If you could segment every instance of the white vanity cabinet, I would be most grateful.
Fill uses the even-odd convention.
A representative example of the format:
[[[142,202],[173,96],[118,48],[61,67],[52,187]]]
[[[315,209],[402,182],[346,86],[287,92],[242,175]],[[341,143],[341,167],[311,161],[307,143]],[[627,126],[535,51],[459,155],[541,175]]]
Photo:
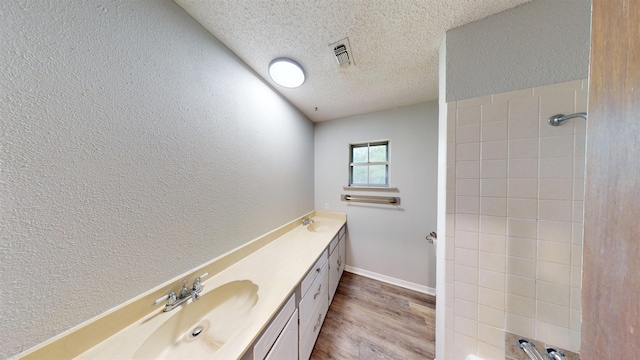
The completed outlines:
[[[295,359],[298,355],[299,348],[298,343],[298,311],[296,310],[289,320],[287,324],[276,341],[266,357],[265,360],[288,360]]]
[[[303,280],[301,288],[301,300],[299,304],[299,359],[304,360],[309,359],[318,336],[328,309],[328,252],[326,249],[314,266]],[[305,285],[311,283],[309,286]]]
[[[298,352],[298,312],[296,308],[295,294],[293,294],[281,309],[274,319],[264,331],[261,337],[254,343],[253,354],[253,359],[256,360],[271,359],[269,360],[281,359],[285,360],[294,359]],[[289,354],[294,354],[293,358]]]
[[[254,344],[252,358],[245,356],[242,360],[289,360],[296,359],[305,360],[309,359],[327,313],[330,304],[345,267],[346,244],[345,235],[345,227],[343,226],[317,260],[313,266],[303,278],[298,288],[285,304],[260,337]],[[296,294],[300,301],[296,303]]]
[[[329,303],[331,303],[337,289],[341,277],[344,271],[346,263],[346,251],[345,228],[343,226],[331,242],[329,249],[330,250],[329,263]]]

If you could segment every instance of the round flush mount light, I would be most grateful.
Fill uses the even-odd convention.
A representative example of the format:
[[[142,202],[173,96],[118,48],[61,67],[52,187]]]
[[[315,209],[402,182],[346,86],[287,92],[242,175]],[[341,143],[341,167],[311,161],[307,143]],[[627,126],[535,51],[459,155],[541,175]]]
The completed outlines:
[[[279,85],[289,88],[295,88],[301,86],[305,80],[304,72],[300,64],[299,64],[293,60],[286,58],[277,58],[272,61],[269,66],[269,76]]]

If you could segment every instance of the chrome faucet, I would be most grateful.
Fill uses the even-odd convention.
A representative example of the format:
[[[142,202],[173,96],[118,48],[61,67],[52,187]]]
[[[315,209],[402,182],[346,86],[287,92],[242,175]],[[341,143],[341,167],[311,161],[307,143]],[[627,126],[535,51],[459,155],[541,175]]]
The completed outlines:
[[[519,338],[518,343],[520,347],[525,353],[530,360],[544,360],[543,356],[540,353],[537,349],[534,343],[529,341],[525,339],[520,339]]]
[[[313,219],[309,217],[306,217],[302,219],[302,223],[304,227],[305,226],[309,225],[309,224],[314,222],[314,220]]]
[[[561,351],[557,350],[553,348],[547,348],[546,351],[546,355],[549,360],[567,360],[567,358],[565,354]]]
[[[179,295],[172,291],[168,294],[154,301],[154,306],[166,301],[164,312],[170,311],[181,305],[190,299],[195,302],[200,298],[200,293],[203,289],[203,286],[201,282],[202,279],[210,274],[204,273],[194,280],[192,287],[188,288],[186,285],[186,280],[182,280],[182,287],[180,291]]]

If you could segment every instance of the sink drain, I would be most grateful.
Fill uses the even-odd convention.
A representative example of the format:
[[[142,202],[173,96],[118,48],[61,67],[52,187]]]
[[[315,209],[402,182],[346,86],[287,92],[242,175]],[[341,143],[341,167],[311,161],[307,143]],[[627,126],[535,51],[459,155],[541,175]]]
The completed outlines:
[[[189,343],[197,341],[201,341],[199,339],[203,338],[210,329],[210,323],[207,319],[203,319],[197,323],[191,325],[192,327],[186,330],[181,337],[184,342]]]
[[[199,326],[195,328],[194,328],[190,335],[191,338],[194,338],[198,336],[204,331],[204,327],[200,326]]]

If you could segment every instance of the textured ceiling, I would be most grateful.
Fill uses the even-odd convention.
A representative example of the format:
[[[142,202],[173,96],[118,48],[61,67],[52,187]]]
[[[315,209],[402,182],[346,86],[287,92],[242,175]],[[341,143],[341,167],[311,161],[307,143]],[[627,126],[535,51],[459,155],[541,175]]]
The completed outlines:
[[[438,99],[438,50],[445,31],[531,1],[527,0],[312,0],[277,1],[259,0],[174,0],[184,9],[278,91],[313,121],[322,121],[420,103]],[[268,74],[268,64],[276,57],[290,57],[304,66],[307,79],[300,88],[287,89],[273,83]],[[354,66],[340,68],[329,45],[345,37],[349,38]]]

